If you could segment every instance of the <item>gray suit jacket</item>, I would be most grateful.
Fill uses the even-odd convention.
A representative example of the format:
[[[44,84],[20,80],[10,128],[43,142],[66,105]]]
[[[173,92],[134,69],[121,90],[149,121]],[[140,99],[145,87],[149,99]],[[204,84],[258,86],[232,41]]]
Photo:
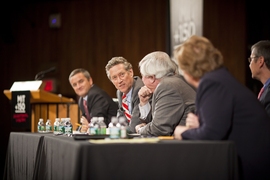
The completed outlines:
[[[185,121],[188,113],[195,111],[195,105],[196,91],[186,82],[182,76],[178,75],[174,75],[172,76],[164,77],[159,84],[153,94],[152,99],[151,108],[152,117],[152,121],[142,128],[140,132],[141,135],[154,136],[170,136],[173,134],[174,130],[177,125],[185,125]]]
[[[135,126],[141,123],[140,118],[138,105],[140,102],[139,98],[138,97],[138,92],[143,85],[144,87],[144,85],[140,77],[136,76],[134,76],[133,89],[131,99],[132,112],[131,115],[131,122],[129,123],[128,132],[131,133],[135,133]],[[118,110],[117,117],[123,116],[125,117],[123,108],[122,107],[122,97],[123,93],[118,90],[116,94],[118,99],[119,106]]]

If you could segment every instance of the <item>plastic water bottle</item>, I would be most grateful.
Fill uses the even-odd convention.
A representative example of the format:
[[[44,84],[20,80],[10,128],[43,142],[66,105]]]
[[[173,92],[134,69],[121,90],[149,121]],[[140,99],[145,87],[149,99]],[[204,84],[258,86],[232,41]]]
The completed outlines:
[[[37,128],[39,130],[37,131],[43,133],[45,128],[44,125],[43,119],[41,118],[40,117]]]
[[[59,124],[59,134],[65,134],[65,125],[66,119],[65,118],[61,118],[61,120]]]
[[[118,118],[117,117],[113,117],[112,116],[111,121],[109,125],[109,130],[111,140],[112,139],[118,139],[119,137],[120,130],[119,127],[116,126],[118,122]]]
[[[54,134],[59,134],[60,120],[60,118],[56,118],[54,124]]]
[[[100,128],[99,134],[104,135],[106,134],[106,129],[107,127],[104,121],[104,117],[98,117],[99,128]]]
[[[127,127],[128,125],[126,121],[126,118],[122,117],[119,117],[120,131],[120,138],[124,139],[127,138]]]
[[[66,135],[70,135],[73,134],[73,125],[71,123],[70,118],[66,118],[65,127],[65,133]]]
[[[97,122],[98,124],[98,118],[96,117],[92,117],[92,118],[89,124],[89,134],[92,135],[97,135],[98,133],[98,127]]]
[[[46,126],[46,132],[52,132],[52,127],[50,119],[47,119]]]

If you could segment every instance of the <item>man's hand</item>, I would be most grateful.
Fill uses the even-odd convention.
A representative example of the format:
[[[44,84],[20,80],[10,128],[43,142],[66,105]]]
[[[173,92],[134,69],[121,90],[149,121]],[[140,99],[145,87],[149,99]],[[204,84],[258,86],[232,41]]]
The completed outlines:
[[[185,131],[189,129],[188,127],[179,125],[179,126],[176,127],[174,131],[174,139],[182,140],[182,138],[181,134]]]
[[[147,102],[148,104],[148,102],[151,97],[153,92],[148,88],[146,86],[142,86],[138,93],[138,94],[140,101],[140,105],[142,106],[146,104]]]
[[[182,140],[182,138],[181,134],[187,130],[189,129],[198,128],[200,126],[198,116],[194,115],[196,114],[190,113],[189,113],[186,120],[186,126],[182,126],[180,125],[175,128],[174,133],[174,139]]]
[[[82,116],[80,120],[80,121],[82,124],[81,128],[81,132],[84,133],[88,131],[88,126],[89,124],[87,119],[83,116]]]
[[[139,129],[147,124],[145,123],[141,123],[143,124],[140,124],[135,127],[136,133],[140,134],[139,133]]]

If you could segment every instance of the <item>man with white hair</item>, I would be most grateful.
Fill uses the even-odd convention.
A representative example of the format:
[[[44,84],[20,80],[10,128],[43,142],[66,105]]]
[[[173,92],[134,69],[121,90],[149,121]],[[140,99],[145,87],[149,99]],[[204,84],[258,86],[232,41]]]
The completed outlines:
[[[195,99],[196,93],[194,89],[189,85],[179,73],[177,64],[164,52],[157,51],[149,54],[144,57],[139,63],[140,72],[145,86],[142,87],[138,93],[140,100],[139,108],[140,110],[140,118],[144,120],[146,119],[149,113],[152,113],[152,117],[151,122],[147,124],[143,123],[136,126],[136,132],[142,135],[153,136],[170,136],[173,134],[174,130],[177,125],[185,125],[185,120],[188,113],[194,111],[195,107]],[[152,98],[152,102],[149,103],[150,98]]]

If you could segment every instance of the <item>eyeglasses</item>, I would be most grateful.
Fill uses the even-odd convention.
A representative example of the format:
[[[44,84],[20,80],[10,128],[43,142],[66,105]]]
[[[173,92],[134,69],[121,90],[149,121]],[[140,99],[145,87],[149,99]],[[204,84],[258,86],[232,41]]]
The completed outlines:
[[[111,81],[115,82],[119,79],[118,78],[122,79],[126,76],[127,72],[122,72],[117,75],[112,77],[111,76]]]
[[[248,58],[248,62],[251,63],[252,60],[256,58],[259,58],[261,56],[256,56]]]

